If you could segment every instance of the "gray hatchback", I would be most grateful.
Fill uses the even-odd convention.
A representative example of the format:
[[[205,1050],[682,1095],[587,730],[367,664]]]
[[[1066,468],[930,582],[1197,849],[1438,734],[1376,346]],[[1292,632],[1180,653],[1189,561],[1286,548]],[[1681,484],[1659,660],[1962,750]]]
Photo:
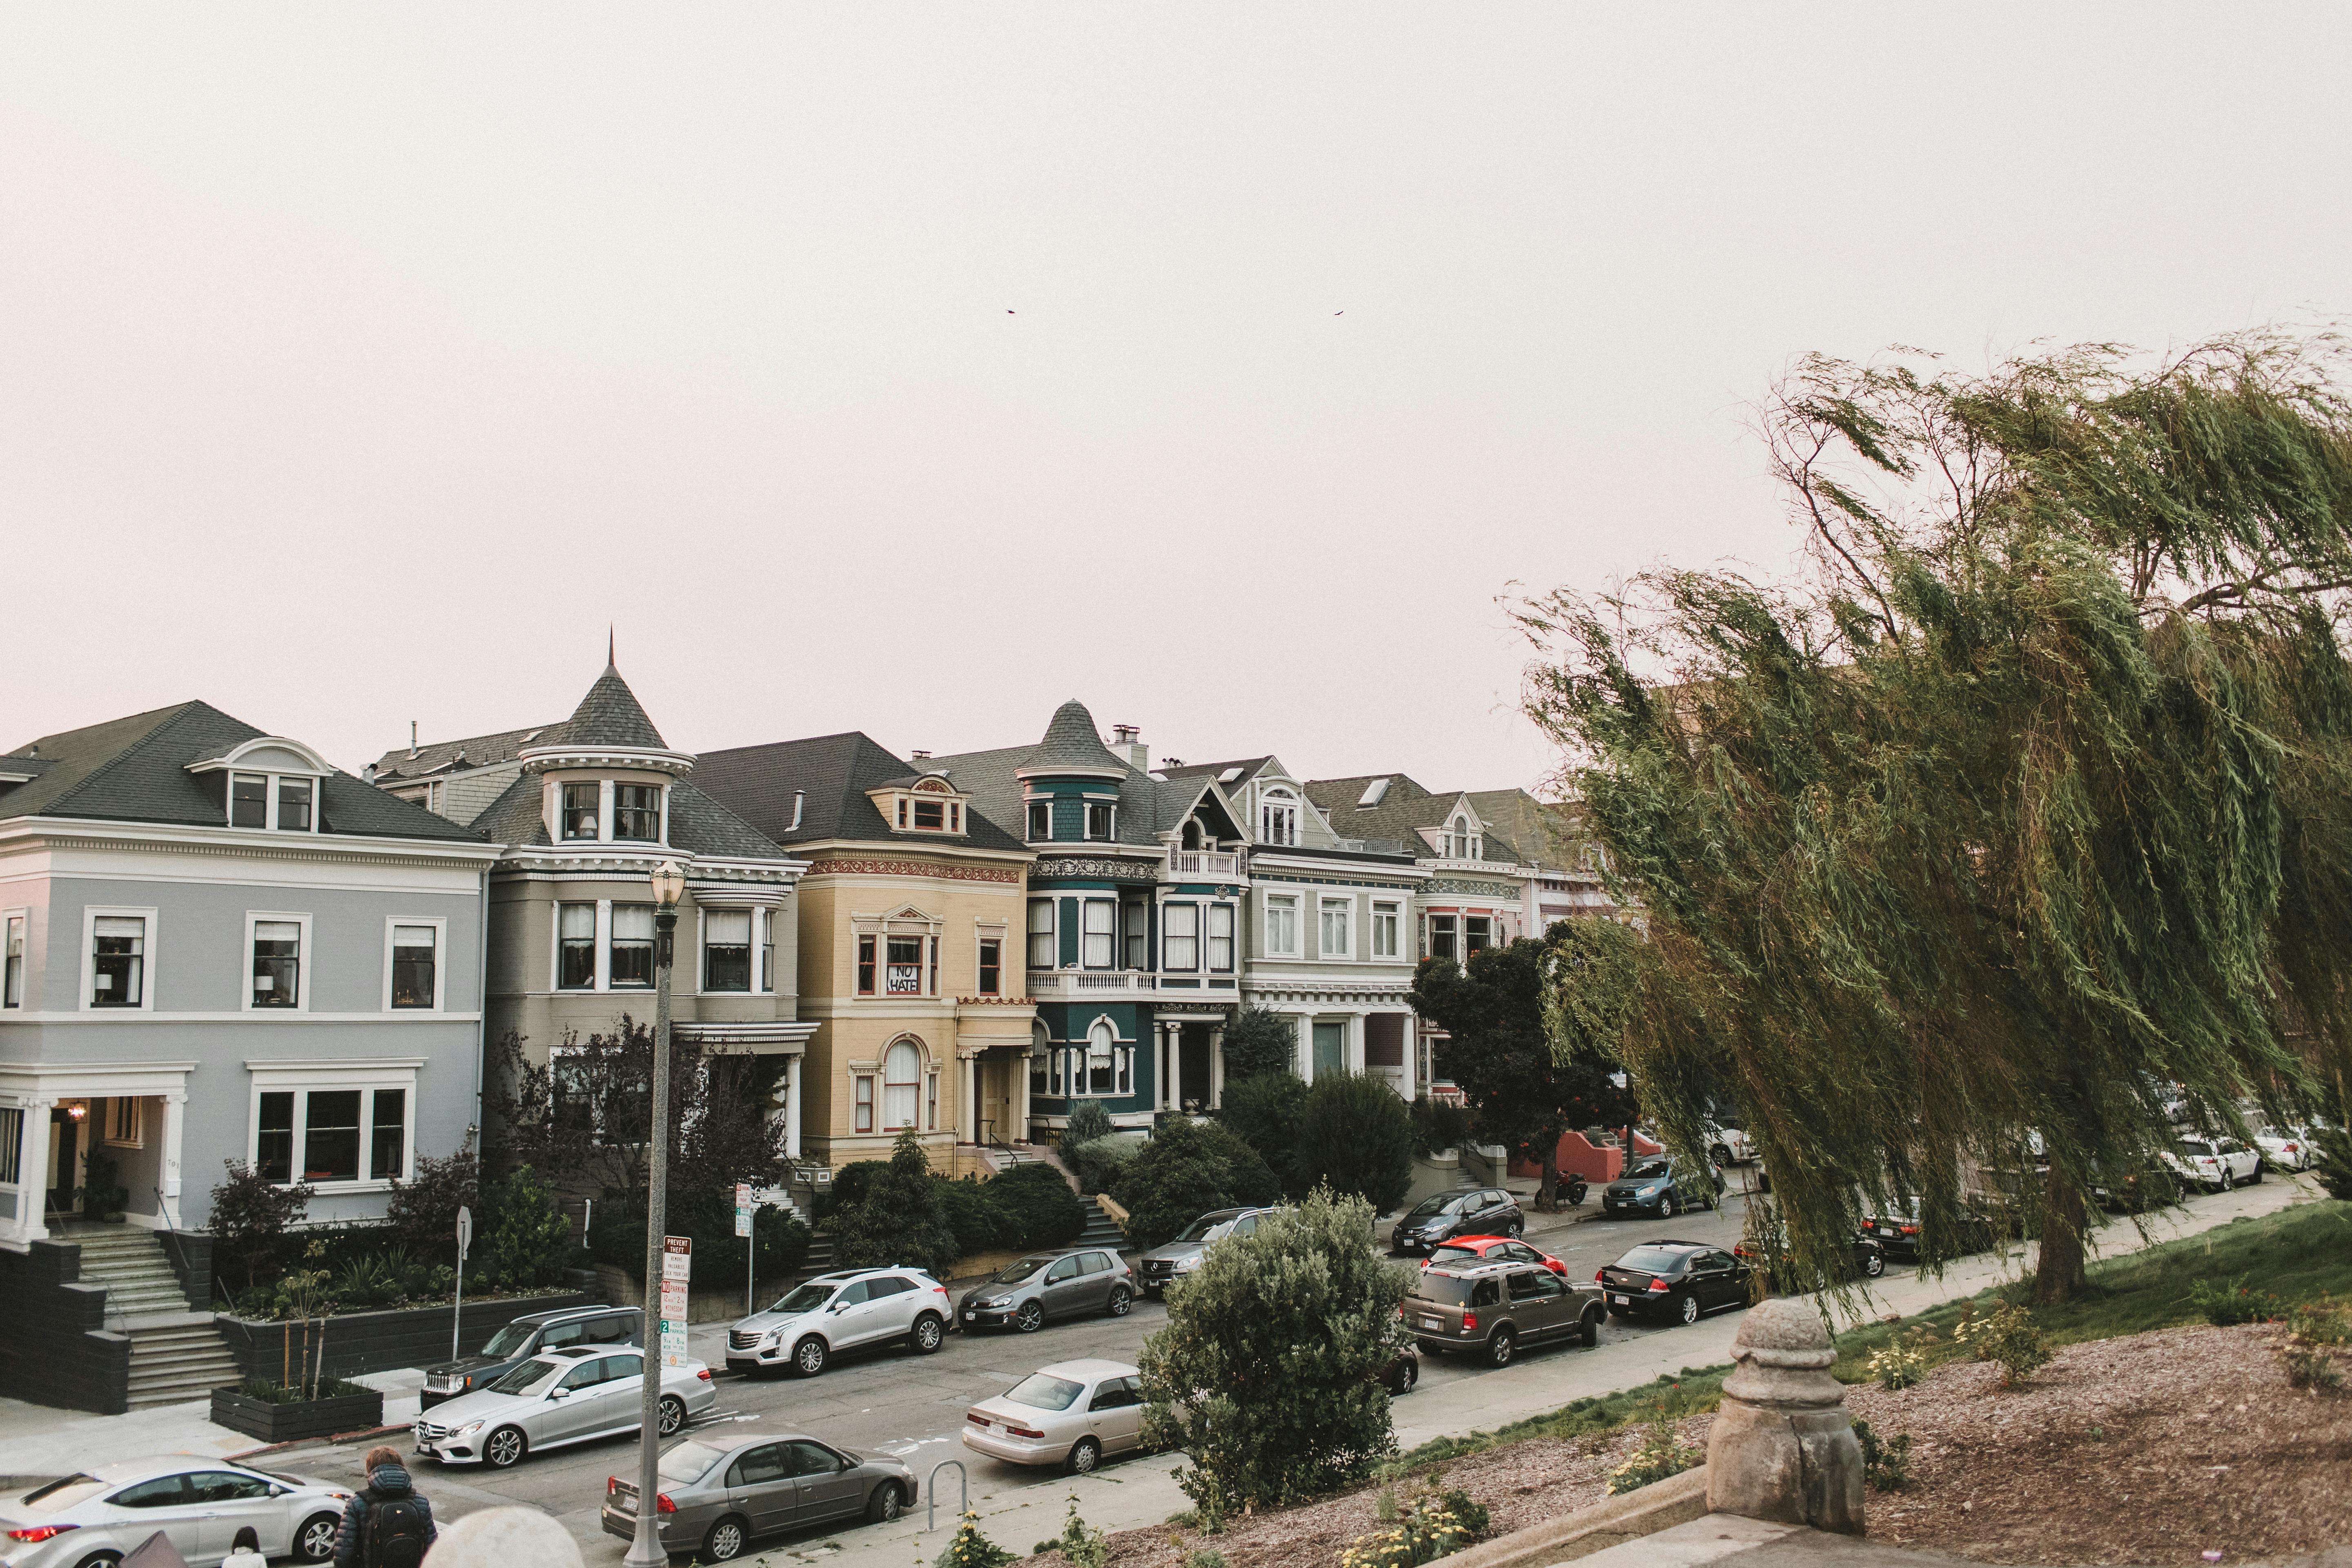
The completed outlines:
[[[724,1441],[690,1439],[667,1449],[659,1460],[656,1526],[664,1549],[673,1554],[693,1554],[700,1561],[729,1561],[740,1555],[755,1537],[859,1518],[877,1522],[892,1519],[916,1500],[917,1482],[912,1471],[894,1458],[839,1449],[808,1436],[769,1434]],[[601,1521],[605,1533],[632,1540],[636,1530],[638,1493],[635,1480],[609,1477]]]
[[[964,1328],[1009,1327],[1022,1332],[1034,1332],[1049,1319],[1100,1312],[1120,1318],[1131,1310],[1136,1287],[1133,1270],[1116,1251],[1102,1247],[1027,1256],[965,1293],[960,1304],[959,1318]]]

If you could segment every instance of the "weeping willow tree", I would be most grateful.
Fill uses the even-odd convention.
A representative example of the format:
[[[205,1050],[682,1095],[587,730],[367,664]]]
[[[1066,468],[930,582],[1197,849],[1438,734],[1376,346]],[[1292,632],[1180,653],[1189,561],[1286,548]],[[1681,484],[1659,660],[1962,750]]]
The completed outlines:
[[[2352,679],[2339,639],[2352,577],[2352,419],[2334,342],[2265,335],[2217,341],[2153,368],[2110,346],[2020,360],[1967,377],[1913,355],[1869,366],[1811,359],[1777,389],[1761,419],[1779,477],[1808,542],[1805,568],[1775,584],[1721,571],[1653,570],[1607,595],[1551,594],[1517,606],[1541,653],[1530,671],[1527,711],[1555,738],[1646,931],[1622,1051],[1675,1146],[1695,1152],[1707,1098],[1736,1099],[1772,1179],[1799,1273],[1830,1279],[1864,1204],[1919,1197],[1928,1239],[1956,1237],[1964,1189],[2006,1179],[2039,1226],[2038,1299],[2062,1300],[2082,1282],[2087,1196],[2156,1163],[2176,1094],[2217,1129],[2237,1128],[2241,1096],[2274,1110],[2342,1103],[2352,942]]]

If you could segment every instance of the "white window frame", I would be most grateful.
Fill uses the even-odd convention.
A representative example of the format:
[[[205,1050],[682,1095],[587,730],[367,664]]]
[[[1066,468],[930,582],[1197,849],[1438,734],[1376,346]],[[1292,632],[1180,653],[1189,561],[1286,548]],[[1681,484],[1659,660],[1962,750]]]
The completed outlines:
[[[80,992],[82,1010],[112,1014],[152,1013],[155,1010],[159,914],[156,908],[90,905],[84,908]],[[142,1000],[133,1007],[100,1006],[96,1003],[95,924],[100,918],[142,918],[146,922],[142,956]],[[250,963],[249,929],[245,960]],[[244,981],[249,995],[250,976],[248,972]]]
[[[1352,916],[1356,901],[1350,897],[1318,896],[1317,902],[1318,922],[1318,957],[1324,959],[1347,959],[1352,956]],[[1335,927],[1335,919],[1339,940],[1336,944],[1330,939]]]
[[[1286,791],[1270,792],[1261,805],[1260,820],[1260,834],[1262,841],[1271,846],[1295,847],[1299,844],[1300,812],[1297,801]]]
[[[1174,900],[1162,902],[1160,907],[1159,926],[1160,943],[1160,972],[1180,974],[1194,974],[1202,972],[1203,920],[1201,914],[1202,901],[1197,900]],[[1192,931],[1184,935],[1174,931],[1171,925],[1171,912],[1180,909],[1192,910]],[[1181,940],[1193,943],[1192,963],[1181,964],[1174,961],[1172,944]]]
[[[1264,896],[1262,910],[1262,926],[1266,957],[1301,957],[1299,910],[1299,896],[1295,893],[1269,893]],[[1277,912],[1286,916],[1289,940],[1286,944],[1277,945]]]
[[[448,960],[447,919],[441,916],[394,916],[385,919],[382,1009],[386,1012],[411,1016],[444,1011]],[[404,1007],[396,1009],[393,1006],[394,928],[431,926],[435,931],[435,986],[433,1001],[428,1007]]]
[[[300,1016],[309,1013],[317,977],[311,913],[292,911],[247,910],[245,920],[243,963],[239,975],[241,1011],[260,1017],[281,1016]],[[263,921],[298,923],[300,931],[297,958],[297,998],[291,1008],[257,1007],[254,1002],[253,979],[254,947],[257,924]]]
[[[904,1131],[922,1131],[926,1102],[926,1078],[937,1076],[923,1041],[911,1035],[898,1035],[884,1047],[877,1075],[879,1098],[876,1110],[874,1131],[894,1135]],[[891,1054],[903,1045],[913,1053],[917,1070],[911,1083],[899,1083],[889,1077]],[[893,1089],[907,1089],[912,1096],[910,1120],[901,1125],[890,1123],[889,1095]],[[929,1097],[930,1105],[937,1106],[935,1090]]]
[[[761,995],[760,952],[761,922],[756,906],[721,904],[709,906],[697,905],[695,994],[719,996]],[[747,987],[742,990],[712,990],[708,988],[709,943],[708,914],[714,912],[748,914]]]
[[[1058,920],[1058,898],[1033,895],[1028,899],[1024,920],[1024,965],[1031,970],[1052,970],[1059,967]],[[1035,958],[1036,942],[1041,936],[1046,940],[1046,963],[1039,964]],[[1036,923],[1036,912],[1041,905],[1047,910],[1045,924],[1041,930]]]
[[[1396,959],[1399,955],[1399,943],[1402,912],[1400,901],[1375,900],[1371,906],[1369,956],[1374,959]]]
[[[1206,905],[1203,917],[1202,954],[1204,972],[1213,975],[1235,973],[1237,907],[1231,903],[1213,901]],[[1218,961],[1218,946],[1223,943],[1223,963]],[[1223,930],[1218,930],[1221,921]]]
[[[1010,944],[1006,922],[1001,921],[976,921],[973,963],[974,995],[1007,995],[1007,973],[1006,950]],[[992,993],[985,990],[982,979],[982,944],[993,941],[997,945],[997,989]]]
[[[305,831],[315,835],[322,830],[323,799],[322,780],[313,774],[276,773],[259,769],[233,767],[224,770],[226,779],[224,805],[229,825],[234,828],[235,784],[238,777],[261,777],[265,782],[265,820],[262,828],[240,827],[238,831]],[[285,782],[299,781],[309,784],[310,796],[310,826],[302,829],[281,829],[279,823],[279,792]]]
[[[1079,968],[1087,970],[1108,971],[1119,969],[1121,963],[1119,921],[1119,902],[1115,894],[1108,897],[1083,896],[1080,902],[1080,942]],[[1091,951],[1097,939],[1102,942],[1108,960],[1099,964],[1092,961]],[[1092,928],[1099,910],[1108,920],[1107,929],[1097,931]]]
[[[1085,800],[1081,818],[1082,840],[1086,842],[1101,843],[1116,842],[1118,836],[1118,802],[1088,798]],[[1098,836],[1093,831],[1095,813],[1098,810],[1105,814],[1106,830]]]
[[[1037,843],[1052,841],[1054,812],[1054,803],[1051,796],[1031,796],[1024,802],[1025,835],[1024,842]],[[1037,809],[1042,805],[1045,809],[1045,834],[1040,837],[1035,832]]]
[[[21,1010],[29,982],[31,957],[29,908],[0,909],[0,1009]],[[17,949],[16,991],[13,1000],[6,994],[8,945],[13,938]]]
[[[401,1181],[413,1180],[416,1157],[417,1072],[425,1064],[425,1058],[349,1061],[248,1059],[246,1063],[250,1077],[246,1154],[247,1168],[257,1168],[259,1099],[265,1092],[292,1092],[296,1095],[288,1185],[299,1179],[308,1128],[309,1097],[316,1091],[362,1090],[360,1169],[364,1173],[373,1167],[374,1090],[396,1089],[404,1092]],[[354,1181],[312,1184],[322,1195],[390,1192],[391,1181],[363,1174]]]

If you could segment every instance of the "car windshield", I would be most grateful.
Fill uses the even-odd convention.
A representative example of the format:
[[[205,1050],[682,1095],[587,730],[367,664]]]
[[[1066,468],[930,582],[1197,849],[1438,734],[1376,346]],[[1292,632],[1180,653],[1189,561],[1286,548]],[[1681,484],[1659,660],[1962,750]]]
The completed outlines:
[[[837,1282],[809,1281],[796,1288],[776,1301],[768,1310],[787,1315],[816,1311],[826,1303],[838,1288]]]
[[[1057,1411],[1067,1410],[1083,1391],[1084,1384],[1040,1372],[1032,1374],[1008,1392],[1004,1397],[1011,1402],[1040,1409]]]
[[[77,1473],[53,1481],[25,1496],[20,1506],[26,1509],[43,1512],[60,1511],[73,1507],[104,1491],[106,1484],[86,1474]]]
[[[687,1483],[698,1479],[716,1464],[728,1457],[728,1450],[696,1441],[688,1441],[676,1447],[662,1456],[657,1469],[660,1478],[673,1482]]]
[[[1649,1247],[1636,1247],[1620,1258],[1614,1267],[1664,1276],[1678,1271],[1684,1264],[1685,1255],[1666,1248]]]
[[[481,1353],[491,1358],[503,1358],[520,1353],[528,1344],[537,1324],[517,1321],[505,1326],[485,1345]]]
[[[1479,1248],[1453,1244],[1447,1244],[1435,1248],[1431,1255],[1431,1261],[1434,1264],[1453,1260],[1464,1260],[1476,1258],[1482,1255]]]
[[[1631,1179],[1644,1179],[1667,1176],[1671,1171],[1670,1161],[1664,1158],[1654,1157],[1643,1161],[1630,1173]]]
[[[1469,1301],[1475,1282],[1455,1276],[1441,1274],[1423,1274],[1414,1289],[1413,1295],[1420,1300],[1448,1306],[1462,1306]]]
[[[1197,1242],[1205,1238],[1209,1233],[1237,1216],[1238,1211],[1227,1210],[1202,1215],[1183,1229],[1172,1241],[1179,1243]]]
[[[2190,1157],[2209,1157],[2214,1152],[2209,1144],[2195,1141],[2185,1141],[2181,1146],[2184,1152]]]
[[[551,1363],[534,1359],[518,1364],[490,1385],[489,1391],[508,1395],[522,1395],[533,1393],[561,1375],[566,1368],[566,1363]]]
[[[992,1283],[1009,1285],[1022,1283],[1050,1265],[1055,1259],[1050,1254],[1022,1258],[992,1277]]]
[[[1454,1211],[1461,1205],[1466,1194],[1437,1194],[1425,1199],[1412,1209],[1407,1216],[1408,1220],[1418,1220]]]

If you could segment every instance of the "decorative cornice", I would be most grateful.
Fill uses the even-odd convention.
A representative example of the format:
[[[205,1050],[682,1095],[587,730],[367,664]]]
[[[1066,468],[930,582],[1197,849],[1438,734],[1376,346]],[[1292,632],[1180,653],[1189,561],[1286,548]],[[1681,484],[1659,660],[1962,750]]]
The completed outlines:
[[[1157,883],[1166,864],[1162,857],[1145,860],[1076,858],[1039,859],[1031,868],[1031,880],[1066,879],[1107,879]]]
[[[819,858],[811,862],[806,876],[845,875],[890,876],[1017,884],[1023,879],[1019,869],[1012,867],[948,865],[915,860],[844,858]]]
[[[1516,900],[1521,897],[1521,889],[1510,884],[1472,881],[1459,879],[1439,878],[1431,881],[1423,890],[1424,897],[1443,895],[1496,898]]]
[[[338,833],[284,834],[180,824],[146,824],[24,816],[0,821],[0,847],[12,839],[73,845],[78,848],[333,863],[371,864],[406,860],[419,864],[495,858],[502,847],[481,840],[418,839]]]

